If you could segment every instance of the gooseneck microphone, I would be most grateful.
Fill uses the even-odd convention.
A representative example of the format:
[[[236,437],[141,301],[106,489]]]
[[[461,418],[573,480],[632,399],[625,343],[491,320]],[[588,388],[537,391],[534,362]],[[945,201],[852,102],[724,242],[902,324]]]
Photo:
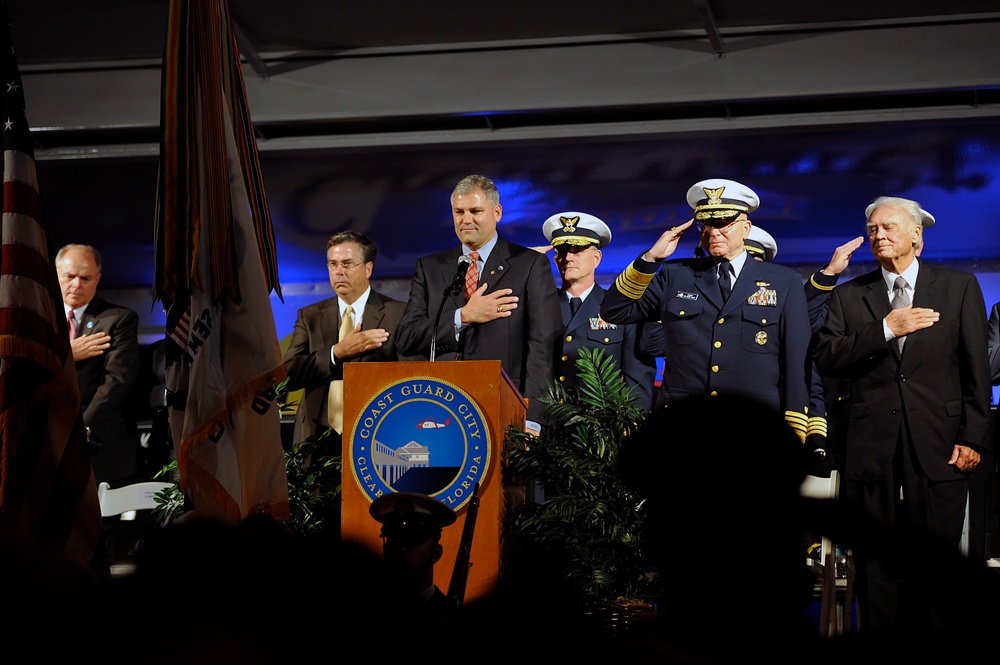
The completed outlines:
[[[446,287],[442,295],[442,299],[439,305],[432,329],[432,334],[430,346],[429,361],[435,361],[436,353],[436,339],[438,326],[443,310],[444,305],[448,298],[462,293],[464,289],[466,274],[472,264],[472,260],[468,255],[462,254],[457,258],[457,267],[455,275],[451,284]]]

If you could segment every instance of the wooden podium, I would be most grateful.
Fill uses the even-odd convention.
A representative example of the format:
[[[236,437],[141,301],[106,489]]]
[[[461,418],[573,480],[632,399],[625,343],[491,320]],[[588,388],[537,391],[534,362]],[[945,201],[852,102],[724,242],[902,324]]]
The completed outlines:
[[[346,363],[344,367],[344,407],[342,509],[342,539],[357,541],[381,554],[380,524],[369,515],[369,505],[383,491],[422,491],[457,509],[458,521],[443,531],[441,543],[445,553],[435,567],[435,585],[447,594],[464,527],[473,480],[480,481],[479,506],[471,552],[465,603],[484,596],[494,588],[500,571],[501,534],[505,503],[500,464],[505,429],[510,423],[523,428],[527,405],[497,361],[443,361],[435,362]],[[440,448],[464,440],[465,456],[461,464],[434,466],[434,457],[457,456],[451,448],[444,452],[422,442],[441,439]],[[425,479],[424,484],[413,490],[412,478]],[[488,455],[477,452],[488,439]]]

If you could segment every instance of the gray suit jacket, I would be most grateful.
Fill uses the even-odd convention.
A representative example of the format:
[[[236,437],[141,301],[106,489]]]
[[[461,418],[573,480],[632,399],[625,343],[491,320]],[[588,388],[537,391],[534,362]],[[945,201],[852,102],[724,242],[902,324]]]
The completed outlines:
[[[330,380],[343,378],[343,364],[331,362],[330,349],[337,341],[341,322],[337,297],[333,297],[300,309],[290,345],[283,359],[288,381],[288,391],[304,389],[303,403],[297,409],[294,433],[294,441],[298,442],[329,427],[327,405]],[[380,347],[344,362],[380,362],[402,360],[397,353],[396,332],[406,304],[371,290],[361,322],[364,330],[383,328],[389,333],[389,340]]]

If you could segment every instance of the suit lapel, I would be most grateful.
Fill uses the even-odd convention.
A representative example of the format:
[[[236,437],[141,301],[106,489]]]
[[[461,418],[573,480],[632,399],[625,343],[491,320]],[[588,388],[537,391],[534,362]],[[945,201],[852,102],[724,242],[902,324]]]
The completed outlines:
[[[502,281],[505,275],[510,272],[510,248],[507,242],[502,238],[498,237],[497,243],[492,250],[480,276],[479,285],[482,285],[485,281],[489,286],[488,291],[492,292],[499,288],[498,284]]]
[[[582,303],[575,316],[572,317],[566,327],[567,330],[571,330],[585,324],[589,326],[589,319],[599,317],[600,307],[603,300],[604,291],[599,285],[595,285],[588,297]],[[561,298],[565,304],[565,311],[569,312],[569,306],[564,293]]]
[[[748,255],[745,261],[739,277],[734,284],[729,298],[722,308],[721,315],[726,316],[742,304],[759,288],[757,283],[761,278],[758,268],[758,262]]]
[[[367,301],[362,319],[362,329],[367,330],[380,328],[385,315],[385,308],[382,300],[378,293],[372,290]]]
[[[81,317],[80,323],[77,329],[77,337],[93,333],[100,321],[100,317],[105,308],[103,302],[96,298],[88,304],[86,309]]]
[[[892,310],[888,297],[885,282],[879,267],[873,273],[869,273],[870,277],[867,290],[862,297],[873,319],[881,322]],[[901,358],[897,343],[893,343],[886,344],[897,361]]]
[[[709,260],[705,260],[700,266],[695,268],[694,281],[695,279],[695,286],[716,310],[721,310],[723,306],[715,268],[714,264]]]

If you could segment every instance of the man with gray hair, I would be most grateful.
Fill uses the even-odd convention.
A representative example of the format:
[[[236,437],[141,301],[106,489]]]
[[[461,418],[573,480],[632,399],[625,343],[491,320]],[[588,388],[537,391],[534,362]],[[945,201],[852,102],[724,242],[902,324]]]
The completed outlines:
[[[879,268],[833,289],[826,321],[818,333],[815,359],[823,375],[850,380],[850,411],[848,415],[842,497],[877,520],[929,532],[957,547],[960,541],[968,492],[968,478],[988,443],[990,389],[987,361],[987,335],[984,299],[975,275],[918,261],[915,250],[921,245],[925,211],[914,201],[896,197],[880,197],[867,210],[867,237]],[[868,558],[862,545],[856,548],[859,579],[859,612],[864,630],[887,632],[902,629],[919,633],[940,627],[927,602],[916,561],[902,563],[917,566],[917,570],[899,570],[900,563]]]
[[[138,373],[138,315],[130,309],[110,303],[95,296],[101,276],[102,261],[99,252],[89,245],[69,244],[60,249],[54,259],[71,341],[84,419],[93,456],[92,463],[97,483],[108,482],[115,486],[133,481],[137,473],[136,450],[136,425],[129,412],[128,405]]]
[[[433,339],[435,359],[498,360],[513,383],[529,401],[527,430],[535,433],[539,432],[542,407],[536,400],[553,376],[553,359],[562,324],[555,283],[547,257],[533,250],[507,241],[496,232],[502,213],[498,190],[491,179],[480,175],[470,175],[460,181],[453,190],[451,203],[455,232],[462,245],[420,259],[417,264],[406,309],[400,324],[397,342],[402,352],[430,357]],[[446,294],[446,289],[456,282],[459,262],[468,262],[463,289]]]

